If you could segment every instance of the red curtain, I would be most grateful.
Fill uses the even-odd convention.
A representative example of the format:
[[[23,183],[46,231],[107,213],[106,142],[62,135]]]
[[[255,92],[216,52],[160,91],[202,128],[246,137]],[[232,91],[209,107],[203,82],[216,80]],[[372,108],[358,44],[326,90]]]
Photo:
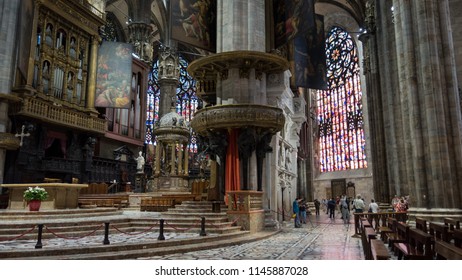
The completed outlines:
[[[67,137],[65,133],[58,132],[54,131],[48,131],[47,134],[47,136],[45,140],[45,150],[51,147],[51,146],[56,138],[57,139],[60,141],[60,145],[62,153],[63,153],[63,157],[66,158],[67,146]]]
[[[228,145],[226,157],[225,185],[225,203],[228,204],[227,198],[228,200],[227,194],[229,191],[233,191],[240,190],[240,171],[238,149],[237,141],[238,137],[238,129],[233,129],[229,131],[228,140]]]

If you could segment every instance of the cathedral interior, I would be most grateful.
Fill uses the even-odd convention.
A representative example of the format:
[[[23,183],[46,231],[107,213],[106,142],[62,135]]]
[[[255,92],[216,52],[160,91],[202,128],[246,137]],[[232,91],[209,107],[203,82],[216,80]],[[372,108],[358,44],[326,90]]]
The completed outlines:
[[[76,195],[128,193],[141,196],[145,194],[193,194],[210,201],[223,201],[237,211],[244,207],[272,210],[274,220],[284,220],[284,212],[290,212],[295,197],[310,202],[344,195],[353,198],[360,194],[368,202],[373,199],[386,206],[395,195],[409,197],[409,215],[435,220],[445,217],[462,218],[462,126],[460,84],[462,73],[462,19],[455,11],[462,11],[462,0],[306,0],[215,1],[211,0],[4,0],[1,7],[0,127],[0,158],[1,208],[8,208],[15,185],[60,184],[87,185]]]

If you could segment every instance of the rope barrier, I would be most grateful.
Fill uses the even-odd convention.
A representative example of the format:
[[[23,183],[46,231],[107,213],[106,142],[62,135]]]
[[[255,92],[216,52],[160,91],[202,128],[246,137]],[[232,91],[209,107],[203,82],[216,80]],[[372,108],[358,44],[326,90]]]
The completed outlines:
[[[156,226],[158,225],[158,222],[156,222],[153,226],[143,231],[139,232],[134,232],[134,233],[132,232],[124,231],[120,229],[113,225],[110,226],[115,229],[117,231],[123,234],[132,235],[132,236],[137,235],[144,234],[150,231]]]
[[[103,227],[103,224],[100,225],[100,226],[91,232],[82,236],[72,237],[68,237],[58,234],[46,226],[45,225],[45,229],[51,233],[53,235],[59,238],[73,240],[80,239],[92,235],[97,231]]]
[[[11,238],[1,239],[0,238],[0,242],[10,241],[18,239],[24,236],[29,233],[31,233],[34,229],[35,231],[35,226],[34,226],[29,230],[28,230],[21,234],[17,236]]]
[[[179,231],[186,231],[191,229],[195,227],[193,226],[195,226],[200,223],[200,221],[193,224],[191,227],[187,228],[178,228],[169,224],[166,220],[165,222],[167,226],[168,225],[172,228]]]

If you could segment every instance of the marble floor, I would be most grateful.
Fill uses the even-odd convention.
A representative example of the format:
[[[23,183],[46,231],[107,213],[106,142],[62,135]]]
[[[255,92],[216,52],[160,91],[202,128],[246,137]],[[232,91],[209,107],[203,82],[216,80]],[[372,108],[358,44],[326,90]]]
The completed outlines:
[[[330,219],[325,215],[321,214],[321,216],[315,217],[311,216],[306,225],[304,223],[301,228],[294,228],[293,223],[285,223],[280,233],[259,241],[229,247],[207,250],[153,257],[148,259],[169,260],[173,260],[177,259],[186,260],[289,260],[363,260],[364,256],[360,238],[354,237],[354,223],[344,224],[342,219]]]
[[[192,252],[150,257],[141,259],[164,260],[363,260],[364,256],[360,238],[354,237],[354,223],[344,224],[342,219],[330,219],[323,213],[319,216],[309,216],[306,224],[303,224],[301,228],[294,228],[293,222],[285,222],[280,232],[262,240],[244,243],[244,244]],[[54,247],[91,246],[102,242],[101,236],[89,236],[75,240],[58,238],[43,240],[44,244],[47,248]],[[111,234],[111,244],[130,242],[138,242],[157,239],[158,235],[153,233],[133,236],[125,234]],[[16,249],[25,250],[29,249],[34,250],[36,241],[31,240],[21,241],[0,241],[0,251]],[[165,233],[166,239],[179,239],[189,237],[195,234],[183,233]],[[125,215],[139,215],[135,213],[128,213]]]

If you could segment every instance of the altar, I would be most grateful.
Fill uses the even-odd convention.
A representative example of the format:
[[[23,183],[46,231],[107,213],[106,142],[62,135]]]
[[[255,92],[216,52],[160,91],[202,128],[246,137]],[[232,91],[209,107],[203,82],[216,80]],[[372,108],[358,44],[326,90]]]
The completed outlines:
[[[79,184],[57,183],[25,183],[23,184],[0,184],[0,187],[8,189],[9,197],[7,209],[14,210],[23,210],[27,209],[27,203],[23,197],[24,191],[28,188],[37,186],[45,189],[48,193],[48,198],[41,203],[41,209],[47,210],[60,209],[69,209],[78,208],[78,200],[80,189],[88,187],[88,184]]]

